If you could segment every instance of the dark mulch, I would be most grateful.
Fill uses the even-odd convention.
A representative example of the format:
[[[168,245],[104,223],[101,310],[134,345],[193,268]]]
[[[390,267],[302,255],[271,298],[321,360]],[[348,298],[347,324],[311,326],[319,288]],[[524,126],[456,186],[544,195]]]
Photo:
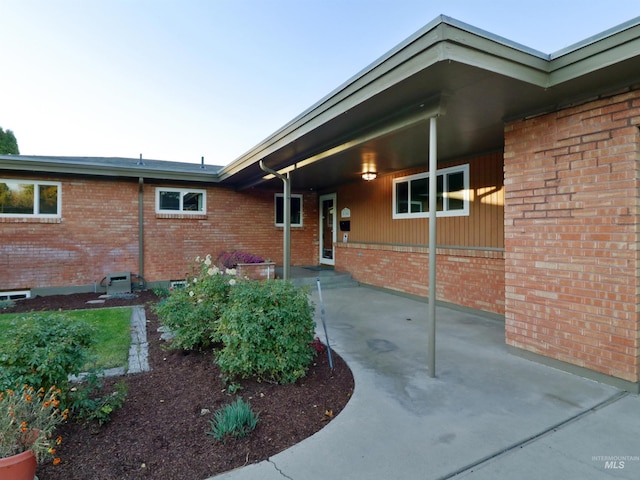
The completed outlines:
[[[97,298],[97,294],[78,294],[41,297],[19,301],[10,311],[58,310],[146,304],[151,372],[124,377],[128,390],[125,406],[114,414],[111,422],[99,428],[95,425],[82,426],[75,423],[64,424],[59,433],[65,438],[57,454],[63,459],[60,465],[39,465],[37,474],[40,480],[119,479],[190,480],[201,479],[248,464],[262,461],[308,437],[322,428],[344,408],[352,393],[354,385],[350,370],[339,356],[334,354],[334,370],[330,370],[326,353],[319,356],[305,378],[292,385],[277,385],[252,381],[240,381],[242,388],[237,394],[250,403],[260,417],[257,428],[247,438],[229,440],[222,444],[207,434],[214,411],[237,398],[225,391],[211,353],[187,353],[163,350],[158,331],[158,319],[148,306],[158,301],[153,292],[140,292],[135,299],[110,299],[104,304],[90,305],[85,302]]]

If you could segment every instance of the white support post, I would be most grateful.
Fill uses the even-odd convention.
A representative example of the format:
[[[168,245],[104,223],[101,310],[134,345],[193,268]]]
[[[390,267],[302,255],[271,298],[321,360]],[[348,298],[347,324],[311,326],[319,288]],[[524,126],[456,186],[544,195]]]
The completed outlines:
[[[428,247],[429,257],[429,272],[428,276],[429,288],[428,311],[428,360],[429,376],[434,379],[436,372],[436,273],[436,243],[437,189],[437,132],[436,117],[431,117],[429,125],[429,233],[429,243]]]

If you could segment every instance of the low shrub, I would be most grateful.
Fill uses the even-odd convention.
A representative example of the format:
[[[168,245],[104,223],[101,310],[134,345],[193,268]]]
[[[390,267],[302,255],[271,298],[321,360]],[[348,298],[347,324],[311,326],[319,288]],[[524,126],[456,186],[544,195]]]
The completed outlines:
[[[245,437],[254,430],[258,422],[258,415],[254,413],[249,403],[244,402],[241,397],[234,402],[229,404],[215,412],[214,417],[211,421],[211,431],[206,433],[213,436],[219,441],[224,441],[227,437],[232,436],[236,438],[241,438]]]
[[[94,343],[95,328],[83,321],[67,317],[59,313],[33,313],[14,319],[0,341],[0,390],[13,388],[17,385],[26,384],[47,390],[54,385],[59,387],[64,395],[68,390],[68,376],[80,374],[82,368],[89,360],[89,349]]]
[[[315,325],[312,316],[312,306],[309,300],[307,291],[293,286],[290,282],[276,281],[263,282],[251,281],[243,281],[234,286],[229,292],[229,301],[218,323],[215,337],[222,341],[223,347],[215,352],[217,362],[223,373],[231,377],[254,378],[281,383],[291,383],[304,376],[315,354],[313,346]]]
[[[209,254],[204,260],[196,259],[196,265],[194,275],[187,279],[184,287],[173,289],[168,297],[159,302],[154,308],[159,317],[161,322],[172,334],[171,348],[176,348],[186,350],[194,350],[208,348],[215,340],[216,324],[227,303],[229,290],[235,279],[230,271],[223,271],[212,264]]]
[[[87,378],[96,380],[81,384],[72,385],[69,380],[70,375],[77,376],[90,361],[90,348],[95,344],[96,328],[80,318],[73,318],[60,313],[40,312],[19,317],[13,321],[0,340],[0,391],[14,389],[20,385],[29,385],[36,389],[49,390],[56,387],[61,407],[67,409],[79,419],[106,421],[113,410],[122,406],[126,394],[120,388],[117,396],[111,395],[100,397],[95,393],[101,385],[96,379],[104,372],[98,368]]]

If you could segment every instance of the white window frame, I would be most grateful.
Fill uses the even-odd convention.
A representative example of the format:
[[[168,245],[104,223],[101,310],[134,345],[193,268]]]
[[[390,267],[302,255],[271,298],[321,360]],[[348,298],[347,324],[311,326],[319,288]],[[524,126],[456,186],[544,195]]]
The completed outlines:
[[[303,194],[291,194],[291,198],[298,198],[300,203],[300,221],[297,223],[291,223],[292,227],[303,227]],[[278,198],[282,198],[283,205],[284,207],[284,194],[280,193],[276,193],[274,197],[274,218],[275,226],[282,227],[284,226],[284,222],[278,223],[277,220]]]
[[[207,198],[206,197],[207,191],[203,189],[180,188],[156,187],[155,204],[157,214],[168,214],[191,215],[205,215],[206,213]],[[175,192],[180,193],[179,208],[178,210],[164,209],[164,210],[160,208],[160,198],[161,192]],[[202,210],[184,210],[184,207],[183,203],[185,195],[191,193],[202,194]]]
[[[470,193],[469,170],[469,164],[456,166],[437,170],[436,175],[443,178],[443,196],[445,200],[442,211],[437,211],[436,217],[463,216],[469,216]],[[396,196],[398,183],[408,183],[408,198],[411,199],[411,182],[417,180],[429,178],[429,172],[426,172],[393,179],[392,192],[392,207],[393,219],[429,218],[429,211],[413,212],[401,213],[397,213],[397,201]],[[447,201],[448,189],[448,175],[454,173],[461,173],[463,174],[463,209],[457,209],[449,210]]]
[[[34,185],[33,214],[17,213],[0,213],[0,218],[61,218],[62,214],[62,186],[61,182],[16,179],[10,178],[8,179],[0,179],[0,183],[7,183],[9,182],[23,184],[29,184]],[[56,214],[43,214],[39,213],[40,199],[40,186],[57,186],[57,197]]]

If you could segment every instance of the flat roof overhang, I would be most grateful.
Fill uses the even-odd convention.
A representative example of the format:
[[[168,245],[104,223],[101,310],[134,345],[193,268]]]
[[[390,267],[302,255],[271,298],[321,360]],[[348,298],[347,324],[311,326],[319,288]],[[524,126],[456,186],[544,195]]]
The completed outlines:
[[[443,16],[428,25],[238,159],[221,170],[219,180],[238,189],[254,187],[281,189],[281,182],[259,169],[258,161],[281,173],[291,171],[292,188],[300,190],[323,190],[358,180],[367,165],[381,174],[427,164],[429,116],[438,116],[438,160],[442,162],[504,148],[504,121],[554,111],[570,104],[621,88],[640,84],[640,17],[552,55],[546,55]]]
[[[169,180],[181,182],[218,183],[220,179],[218,173],[222,167],[203,164],[196,164],[156,160],[115,157],[69,157],[47,156],[9,155],[0,155],[0,165],[1,169],[23,172],[42,172],[66,175],[80,175],[105,177],[157,179],[163,181]]]

